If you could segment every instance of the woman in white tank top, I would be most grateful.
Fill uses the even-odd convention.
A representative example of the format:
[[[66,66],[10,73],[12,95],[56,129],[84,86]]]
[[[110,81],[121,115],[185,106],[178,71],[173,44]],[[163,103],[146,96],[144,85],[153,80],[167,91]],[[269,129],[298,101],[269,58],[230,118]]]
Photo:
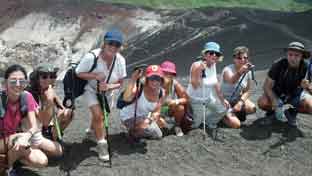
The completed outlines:
[[[202,60],[194,62],[191,67],[190,72],[190,81],[187,90],[191,100],[191,104],[193,111],[193,127],[196,128],[203,122],[208,122],[204,125],[207,125],[209,129],[208,132],[212,132],[211,128],[212,129],[216,129],[219,121],[223,119],[224,115],[228,112],[228,108],[230,107],[229,102],[225,99],[223,97],[217,77],[216,68],[216,64],[222,55],[219,44],[212,42],[206,43],[202,52]]]
[[[130,136],[136,139],[144,137],[145,138],[159,139],[162,137],[162,133],[160,129],[166,125],[164,121],[160,116],[160,109],[164,99],[162,87],[163,79],[163,73],[158,65],[150,65],[146,70],[146,75],[145,73],[146,80],[144,84],[138,87],[137,80],[139,80],[142,75],[139,69],[132,74],[131,79],[123,93],[122,97],[123,101],[131,103],[128,105],[123,107],[120,112],[120,116],[122,123],[126,126],[129,131]]]
[[[254,103],[249,99],[250,93],[249,95],[251,80],[251,74],[250,70],[252,65],[249,62],[248,57],[249,51],[247,47],[243,46],[235,47],[233,54],[233,58],[234,64],[229,65],[224,68],[221,75],[222,80],[221,83],[221,89],[224,94],[224,96],[230,103],[233,109],[233,113],[236,114],[230,118],[225,120],[225,123],[230,127],[235,128],[239,128],[241,121],[246,121],[246,114],[254,113],[256,111],[256,107]]]

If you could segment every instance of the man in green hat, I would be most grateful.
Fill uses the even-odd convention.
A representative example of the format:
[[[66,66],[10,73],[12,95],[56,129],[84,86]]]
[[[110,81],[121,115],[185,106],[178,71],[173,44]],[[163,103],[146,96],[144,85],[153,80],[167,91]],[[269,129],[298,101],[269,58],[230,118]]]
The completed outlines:
[[[310,52],[306,50],[303,44],[299,42],[291,42],[288,47],[284,49],[286,53],[286,57],[278,60],[273,64],[270,68],[263,87],[265,93],[258,99],[258,106],[262,109],[266,111],[267,118],[262,122],[265,124],[271,124],[275,118],[278,120],[287,120],[288,125],[293,129],[297,129],[297,122],[296,117],[299,110],[304,106],[307,112],[312,112],[312,107],[311,100],[302,94],[303,90],[300,85],[302,81],[305,77],[307,70],[307,65],[303,60],[310,57]],[[291,107],[285,110],[284,110],[283,106],[289,104]]]

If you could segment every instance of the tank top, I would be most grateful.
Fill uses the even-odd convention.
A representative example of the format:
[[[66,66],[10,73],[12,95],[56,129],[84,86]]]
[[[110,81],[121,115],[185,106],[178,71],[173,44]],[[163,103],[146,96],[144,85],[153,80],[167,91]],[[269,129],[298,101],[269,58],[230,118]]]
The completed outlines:
[[[216,70],[216,64],[214,64],[209,67],[205,68],[204,73],[205,73],[205,77],[202,78],[202,84],[196,89],[194,89],[191,83],[191,70],[190,71],[190,80],[187,88],[187,92],[190,97],[192,102],[207,102],[208,100],[215,99],[215,95],[216,95],[214,87],[218,82]],[[195,63],[201,63],[204,61],[197,61],[192,65],[191,69]]]
[[[137,117],[147,117],[149,112],[150,112],[154,111],[157,106],[159,102],[159,98],[156,102],[151,102],[146,99],[144,91],[144,89],[140,97],[138,98],[137,103]],[[122,121],[124,121],[130,119],[134,117],[135,107],[135,100],[133,103],[121,109],[120,113],[120,117]]]

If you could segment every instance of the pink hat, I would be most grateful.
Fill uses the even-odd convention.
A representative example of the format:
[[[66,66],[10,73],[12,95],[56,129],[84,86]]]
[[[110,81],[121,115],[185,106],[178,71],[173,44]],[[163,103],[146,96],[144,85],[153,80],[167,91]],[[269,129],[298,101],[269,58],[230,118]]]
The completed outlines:
[[[160,66],[164,73],[165,72],[171,73],[175,75],[176,75],[176,65],[172,62],[167,60],[163,62]]]
[[[162,78],[163,76],[163,72],[161,68],[157,65],[149,65],[146,69],[146,77],[150,77],[156,75],[154,76],[158,76]]]

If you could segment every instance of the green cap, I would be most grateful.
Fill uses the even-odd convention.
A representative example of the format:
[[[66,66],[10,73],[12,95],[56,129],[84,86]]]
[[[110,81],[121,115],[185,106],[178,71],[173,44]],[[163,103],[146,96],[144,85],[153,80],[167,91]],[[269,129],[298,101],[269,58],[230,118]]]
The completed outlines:
[[[38,72],[56,72],[60,69],[51,64],[47,63],[41,63],[41,65],[40,63],[36,69]]]

